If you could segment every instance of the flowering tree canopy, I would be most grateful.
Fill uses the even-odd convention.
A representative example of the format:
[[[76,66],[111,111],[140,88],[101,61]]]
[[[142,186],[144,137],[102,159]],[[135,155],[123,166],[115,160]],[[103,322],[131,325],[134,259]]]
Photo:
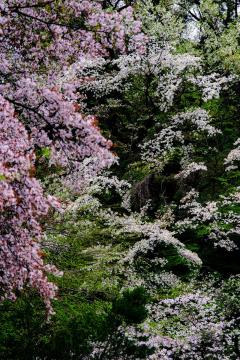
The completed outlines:
[[[46,272],[60,273],[52,266],[44,264],[38,242],[41,238],[42,232],[39,219],[47,215],[50,207],[60,207],[54,198],[44,196],[41,185],[34,176],[35,158],[34,150],[47,149],[50,155],[50,164],[66,169],[66,174],[76,174],[74,187],[78,189],[90,178],[115,161],[115,157],[110,150],[112,145],[111,141],[104,138],[99,129],[96,115],[82,115],[79,103],[81,96],[76,82],[62,81],[62,75],[69,67],[85,58],[92,59],[114,57],[132,50],[143,52],[145,36],[141,33],[141,23],[134,18],[132,7],[115,8],[106,8],[104,2],[94,1],[16,0],[0,1],[0,94],[1,158],[0,162],[1,212],[0,280],[2,297],[15,298],[15,290],[21,290],[26,284],[36,288],[44,299],[49,312],[51,311],[50,301],[56,295],[56,286],[47,281]]]

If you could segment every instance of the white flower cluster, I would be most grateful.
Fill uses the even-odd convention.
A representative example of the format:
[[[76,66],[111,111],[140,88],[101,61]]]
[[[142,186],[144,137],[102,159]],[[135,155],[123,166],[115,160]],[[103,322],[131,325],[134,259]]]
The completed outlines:
[[[234,76],[220,76],[222,75],[215,73],[213,73],[209,75],[201,75],[194,78],[195,77],[190,77],[189,80],[194,84],[195,84],[201,89],[204,101],[207,101],[215,98],[219,98],[221,90],[226,89],[229,84],[230,83],[236,79],[236,77]]]
[[[183,75],[187,69],[195,68],[199,66],[199,58],[188,54],[173,54],[173,49],[167,43],[163,44],[153,38],[148,38],[148,43],[146,51],[141,55],[136,51],[126,54],[120,55],[117,59],[109,60],[99,57],[95,59],[87,56],[81,56],[78,61],[71,65],[60,74],[58,80],[58,85],[62,87],[67,82],[81,94],[82,99],[86,98],[89,91],[96,99],[110,94],[114,91],[122,92],[132,85],[128,78],[134,76],[147,76],[151,75],[155,77],[157,82],[156,89],[154,96],[157,105],[164,111],[168,110],[173,104],[174,97],[180,86],[183,80]],[[63,88],[66,94],[68,90]],[[82,106],[85,106],[83,101]]]
[[[194,130],[203,132],[207,134],[209,136],[213,136],[217,134],[221,133],[221,131],[210,124],[211,119],[207,111],[203,109],[199,108],[197,108],[197,109],[183,113],[178,114],[173,117],[172,120],[172,124],[173,126],[177,126],[182,125],[188,123],[192,124],[194,128]]]
[[[142,153],[141,156],[143,161],[147,161],[159,167],[163,163],[163,159],[171,149],[173,149],[178,143],[183,144],[184,140],[182,132],[179,130],[175,130],[172,126],[168,126],[170,127],[165,128],[159,133],[155,135],[153,139],[146,142],[141,146]]]
[[[223,196],[217,201],[210,201],[202,204],[198,201],[199,193],[194,189],[193,189],[185,195],[180,202],[179,210],[184,212],[184,216],[183,220],[177,220],[176,225],[177,231],[181,233],[187,229],[196,229],[200,226],[205,225],[210,226],[207,238],[212,241],[215,247],[223,248],[228,251],[236,250],[238,247],[233,238],[239,237],[240,233],[239,223],[240,219],[240,216],[237,212],[233,211],[233,207],[240,204],[240,198],[239,189],[234,193],[233,193],[228,196]],[[226,225],[228,230],[225,229]]]
[[[142,154],[142,160],[152,164],[161,168],[164,163],[166,157],[173,149],[180,146],[185,154],[187,149],[193,150],[192,144],[185,145],[185,137],[188,143],[189,142],[189,138],[188,134],[194,132],[196,138],[197,134],[206,134],[210,137],[214,136],[222,132],[210,124],[210,117],[207,111],[199,108],[194,110],[183,113],[178,114],[172,117],[169,121],[169,125],[165,127],[152,139],[146,142],[141,146]],[[186,125],[190,125],[190,129],[186,132]],[[206,170],[203,164],[201,164],[201,170]],[[188,165],[189,169],[194,165]]]
[[[116,215],[112,213],[103,214],[105,217],[105,221],[111,225],[116,227],[116,234],[124,233],[128,234],[133,233],[143,236],[143,239],[135,243],[126,256],[123,261],[132,264],[138,256],[143,256],[149,253],[154,252],[158,244],[163,244],[167,246],[172,246],[178,251],[180,255],[184,257],[192,263],[199,265],[201,264],[200,258],[195,254],[185,248],[184,244],[174,237],[174,234],[168,230],[162,228],[161,220],[157,220],[153,222],[147,222],[142,218],[140,214],[131,214],[128,216],[123,216],[121,217]]]
[[[92,181],[88,191],[93,194],[98,194],[102,193],[103,190],[108,190],[115,189],[122,198],[131,187],[130,183],[127,183],[129,182],[123,180],[119,180],[116,176],[110,176],[112,175],[105,173],[107,174],[100,175],[94,178]]]
[[[217,202],[214,201],[205,203],[207,204],[202,205],[199,201],[198,203],[197,199],[200,194],[193,189],[188,193],[187,193],[181,201],[182,204],[178,207],[181,209],[186,211],[189,217],[187,217],[183,220],[178,221],[177,226],[182,229],[189,226],[193,228],[197,227],[200,223],[209,222],[209,221],[213,222],[218,219],[219,215],[218,209],[219,210]]]
[[[155,353],[148,358],[154,360],[161,359],[168,360],[177,358],[182,359],[195,359],[200,360],[207,358],[216,360],[229,359],[226,352],[227,347],[234,355],[234,341],[236,334],[240,332],[235,330],[235,321],[228,318],[218,310],[216,298],[218,294],[198,290],[193,293],[188,293],[172,299],[162,300],[149,306],[149,320],[146,324],[143,331],[148,335],[147,346],[155,348]],[[174,321],[174,327],[171,326],[171,321]],[[155,327],[151,326],[154,321]]]
[[[189,177],[192,173],[195,173],[201,171],[207,171],[207,167],[202,163],[200,163],[192,162],[188,164],[181,172],[176,175],[175,176],[176,179],[185,179]]]
[[[234,145],[236,148],[230,151],[230,152],[224,162],[226,166],[226,171],[229,171],[238,169],[238,166],[235,164],[238,163],[240,160],[240,139],[238,139],[234,144]]]
[[[220,229],[216,228],[212,230],[208,237],[209,239],[214,241],[215,248],[216,247],[218,247],[226,249],[227,251],[231,251],[236,249],[238,248],[237,246],[229,237],[232,233],[232,231],[221,231]],[[236,232],[236,231],[237,230],[233,231]],[[239,228],[238,231],[240,230]],[[240,235],[240,232],[239,233]]]

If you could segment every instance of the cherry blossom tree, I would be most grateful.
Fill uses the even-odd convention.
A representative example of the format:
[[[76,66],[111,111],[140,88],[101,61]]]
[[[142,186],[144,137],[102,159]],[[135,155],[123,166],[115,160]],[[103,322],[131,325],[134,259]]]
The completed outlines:
[[[14,108],[1,95],[0,100],[0,139],[1,143],[0,152],[0,171],[1,175],[0,188],[0,207],[1,211],[0,216],[0,264],[1,270],[0,274],[1,296],[3,298],[15,299],[16,295],[15,290],[22,290],[26,284],[37,289],[44,300],[49,314],[52,310],[50,300],[56,296],[56,286],[48,281],[46,273],[51,272],[57,275],[61,275],[54,266],[44,265],[39,244],[36,242],[41,239],[42,231],[38,218],[46,216],[51,206],[58,207],[59,205],[55,199],[49,196],[45,197],[40,184],[34,177],[34,165],[35,157],[33,149],[33,144],[29,137],[27,132],[24,127],[19,121],[14,114]]]
[[[75,190],[79,189],[85,181],[91,178],[104,168],[109,166],[115,161],[115,157],[110,150],[112,145],[111,141],[104,138],[99,129],[96,115],[84,115],[79,104],[81,98],[77,82],[59,81],[69,67],[85,58],[95,59],[99,57],[112,58],[133,50],[143,52],[145,37],[141,31],[141,22],[134,18],[132,7],[114,8],[102,1],[6,0],[0,2],[0,118],[1,134],[0,163],[1,189],[0,204],[1,208],[0,219],[1,224],[0,241],[0,262],[1,266],[0,279],[2,298],[16,299],[16,290],[22,290],[26,285],[36,288],[44,300],[49,314],[52,312],[51,301],[56,295],[56,286],[48,281],[47,273],[61,274],[52,266],[44,264],[39,244],[42,234],[40,218],[45,217],[51,207],[60,207],[55,199],[44,195],[41,185],[34,176],[36,149],[48,149],[50,156],[50,165],[56,165],[65,170],[65,174],[75,174]]]

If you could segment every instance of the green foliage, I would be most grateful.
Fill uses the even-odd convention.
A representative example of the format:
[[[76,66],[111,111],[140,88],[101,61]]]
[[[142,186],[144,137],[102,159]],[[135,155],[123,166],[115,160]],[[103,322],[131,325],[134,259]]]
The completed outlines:
[[[137,287],[139,288],[125,290],[120,297],[116,299],[113,303],[113,310],[112,308],[113,313],[120,317],[124,319],[127,324],[134,324],[141,323],[147,316],[147,311],[145,306],[149,300],[149,296],[147,295],[146,290],[142,287]]]
[[[47,147],[46,147],[39,149],[37,153],[37,156],[42,157],[48,160],[50,159],[51,155],[51,149]]]
[[[202,105],[202,95],[200,91],[193,85],[189,83],[186,83],[185,87],[185,91],[182,92],[179,97],[179,104],[181,109],[186,110],[184,109],[188,109],[191,107],[198,107]]]
[[[238,274],[237,276],[233,276],[229,278],[226,282],[224,282],[223,286],[217,300],[220,307],[229,317],[232,317],[237,319],[239,318],[240,310],[240,277]]]
[[[50,322],[46,322],[44,305],[39,302],[37,295],[26,293],[26,295],[19,298],[16,303],[5,303],[1,308],[0,349],[0,353],[1,359],[12,360],[22,360],[27,359],[31,360],[38,356],[39,357],[51,360],[56,359],[69,359],[71,351],[78,357],[88,353],[91,349],[91,341],[106,336],[107,326],[107,319],[111,308],[110,304],[99,301],[95,301],[91,303],[86,302],[82,296],[74,299],[70,297],[56,301],[55,306],[56,313]]]

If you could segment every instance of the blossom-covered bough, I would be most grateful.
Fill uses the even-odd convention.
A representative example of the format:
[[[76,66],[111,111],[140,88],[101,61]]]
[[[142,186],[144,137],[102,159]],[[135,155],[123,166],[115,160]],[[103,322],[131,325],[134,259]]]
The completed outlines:
[[[41,185],[35,177],[35,150],[47,149],[50,156],[49,164],[64,169],[66,176],[70,174],[74,182],[73,187],[77,190],[104,168],[108,167],[116,160],[110,149],[112,145],[111,141],[105,139],[101,134],[95,114],[86,116],[81,113],[80,95],[77,82],[59,80],[69,67],[85,58],[93,59],[115,57],[133,49],[143,52],[145,36],[141,32],[141,23],[134,18],[132,7],[106,8],[105,2],[97,1],[13,0],[1,0],[0,5],[0,122],[1,129],[0,164],[1,209],[0,272],[1,297],[15,299],[16,290],[21,290],[27,285],[36,288],[46,303],[49,315],[52,311],[51,300],[56,296],[56,286],[47,280],[47,272],[60,273],[52,266],[44,264],[38,242],[41,238],[42,232],[39,219],[46,216],[50,207],[61,207],[54,198],[44,196]]]
[[[30,2],[14,1],[3,1],[1,5],[1,66],[0,73],[2,80],[0,92],[6,99],[14,105],[35,141],[36,145],[42,147],[49,147],[51,151],[51,162],[62,165],[68,163],[74,169],[77,163],[87,157],[91,158],[88,168],[93,172],[110,165],[113,161],[113,157],[109,151],[111,144],[104,139],[98,130],[95,117],[84,117],[80,112],[78,83],[73,81],[65,82],[58,85],[61,74],[66,72],[69,66],[82,61],[86,57],[94,59],[100,56],[106,58],[125,52],[132,47],[140,50],[144,46],[140,22],[134,19],[131,8],[113,12],[103,11],[101,2],[83,1],[60,2],[54,1],[34,1]]]
[[[49,196],[45,197],[40,184],[34,177],[34,164],[35,158],[33,144],[27,132],[24,127],[15,116],[13,107],[1,95],[0,100],[0,171],[1,175],[0,188],[0,208],[1,212],[0,217],[0,271],[1,298],[16,299],[15,290],[22,290],[27,283],[32,287],[38,290],[44,300],[49,314],[52,310],[50,301],[56,296],[56,286],[48,281],[46,273],[51,272],[56,275],[62,275],[54,266],[44,265],[40,247],[37,242],[41,239],[42,232],[39,219],[47,215],[50,207],[54,207],[58,208],[60,205],[55,199]]]

